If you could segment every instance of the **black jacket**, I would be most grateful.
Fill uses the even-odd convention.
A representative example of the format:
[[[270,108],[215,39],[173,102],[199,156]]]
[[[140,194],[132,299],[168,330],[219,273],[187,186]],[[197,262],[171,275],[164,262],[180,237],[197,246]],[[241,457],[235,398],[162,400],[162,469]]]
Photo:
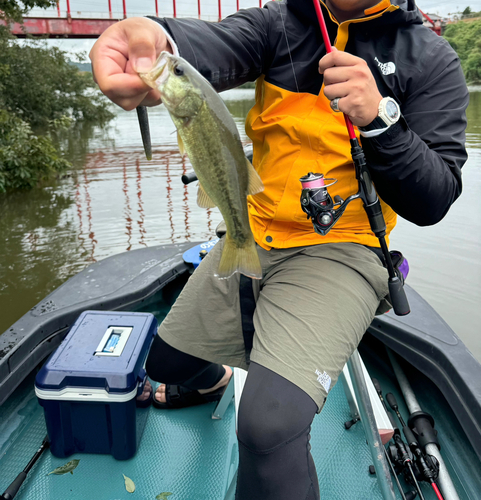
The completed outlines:
[[[403,115],[398,123],[376,138],[362,140],[372,177],[379,195],[402,217],[419,225],[432,225],[442,219],[461,192],[461,169],[467,158],[465,147],[466,110],[469,96],[458,56],[444,39],[422,25],[421,14],[412,0],[391,0],[400,8],[374,19],[349,24],[346,51],[364,59],[369,65],[381,94],[396,99]],[[235,87],[264,75],[267,82],[293,92],[320,93],[323,78],[318,72],[318,62],[326,51],[311,0],[284,0],[280,2],[269,2],[262,8],[242,10],[217,24],[191,19],[156,19],[173,37],[182,56],[192,64],[220,91]],[[338,26],[323,7],[332,44],[338,34]],[[392,63],[384,72],[382,64]]]

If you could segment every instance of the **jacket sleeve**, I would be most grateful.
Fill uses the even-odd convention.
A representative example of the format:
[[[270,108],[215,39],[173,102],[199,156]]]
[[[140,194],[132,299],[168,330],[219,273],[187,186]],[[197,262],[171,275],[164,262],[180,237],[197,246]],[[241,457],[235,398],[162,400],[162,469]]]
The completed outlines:
[[[407,98],[401,105],[402,118],[383,135],[369,139],[363,138],[362,142],[374,184],[380,197],[402,217],[420,226],[434,225],[443,218],[462,191],[461,169],[467,158],[465,143],[466,116],[465,111],[469,101],[469,95],[458,57],[442,37],[430,55],[430,67],[422,72],[422,81],[412,82]]]
[[[179,50],[180,55],[196,68],[214,87],[218,92],[238,86],[248,81],[254,81],[262,74],[270,62],[268,33],[269,21],[269,8],[253,8],[243,10],[217,23],[210,23],[205,21],[190,19],[151,18],[159,23],[171,35]]]

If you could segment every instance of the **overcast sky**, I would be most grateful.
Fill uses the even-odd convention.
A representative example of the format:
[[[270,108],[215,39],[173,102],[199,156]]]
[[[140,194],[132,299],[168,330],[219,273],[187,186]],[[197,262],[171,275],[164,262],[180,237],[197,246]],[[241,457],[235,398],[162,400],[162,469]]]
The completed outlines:
[[[417,4],[423,12],[437,14],[444,16],[462,11],[469,6],[472,11],[481,11],[481,0],[418,0]],[[107,18],[108,12],[108,0],[70,0],[72,15],[76,16],[77,12],[81,12],[83,16],[93,13],[100,13]],[[141,16],[155,13],[155,0],[125,0],[128,14]],[[49,41],[49,44],[58,46],[65,50],[74,52],[89,51],[95,40],[87,40],[60,39]],[[197,0],[176,0],[177,15],[197,17]],[[201,0],[201,14],[214,20],[217,14],[218,0]],[[173,0],[158,0],[159,16],[173,16]],[[224,17],[234,12],[236,7],[236,0],[222,0],[222,16]],[[259,5],[259,0],[239,0],[241,9]],[[122,0],[111,0],[112,10],[116,13],[122,13]],[[60,4],[62,15],[66,13],[66,0],[60,0]],[[41,10],[43,16],[50,12],[54,16],[58,15],[55,8],[48,11]],[[32,14],[39,13],[36,9]],[[100,17],[98,14],[91,17]]]

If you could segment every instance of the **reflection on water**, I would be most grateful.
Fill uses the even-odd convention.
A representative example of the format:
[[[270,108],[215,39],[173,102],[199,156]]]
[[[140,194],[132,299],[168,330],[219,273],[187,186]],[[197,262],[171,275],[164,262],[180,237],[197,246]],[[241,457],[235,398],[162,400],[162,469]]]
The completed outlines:
[[[163,106],[149,111],[153,148],[153,161],[145,160],[135,112],[117,111],[117,117],[105,131],[90,127],[72,129],[60,141],[75,167],[61,179],[31,191],[0,196],[0,256],[0,332],[4,331],[25,312],[68,278],[93,262],[124,251],[171,242],[198,241],[211,238],[221,217],[217,209],[204,210],[196,206],[196,183],[184,187],[180,176],[191,169],[188,159],[179,156],[174,125]],[[440,224],[430,228],[419,228],[401,219],[392,237],[392,247],[400,249],[408,257],[411,267],[409,283],[431,303],[462,338],[477,358],[481,360],[481,340],[476,337],[481,323],[481,264],[479,260],[481,235],[481,92],[472,92],[468,115],[467,141],[470,157],[463,170],[464,182],[463,194]],[[253,102],[254,91],[239,89],[222,94],[237,123],[243,140],[247,142],[243,126],[244,119]]]
[[[470,103],[467,110],[468,125],[466,133],[467,143],[468,148],[473,148],[480,149],[481,147],[481,87],[479,87],[478,91],[470,93]],[[479,169],[479,162],[478,167]]]

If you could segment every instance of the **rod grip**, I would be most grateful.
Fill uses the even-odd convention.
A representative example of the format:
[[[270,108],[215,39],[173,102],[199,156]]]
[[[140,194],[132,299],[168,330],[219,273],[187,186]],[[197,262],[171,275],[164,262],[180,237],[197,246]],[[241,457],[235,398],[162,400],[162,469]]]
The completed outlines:
[[[4,492],[1,498],[3,500],[11,500],[14,498],[24,481],[27,476],[26,472],[22,471]]]
[[[402,282],[397,276],[389,279],[388,283],[390,298],[395,314],[399,316],[403,316],[410,313],[410,308],[404,288]]]
[[[388,393],[387,395],[386,393],[386,399],[388,403],[393,410],[397,410],[398,409],[398,405],[395,397],[392,393]]]

